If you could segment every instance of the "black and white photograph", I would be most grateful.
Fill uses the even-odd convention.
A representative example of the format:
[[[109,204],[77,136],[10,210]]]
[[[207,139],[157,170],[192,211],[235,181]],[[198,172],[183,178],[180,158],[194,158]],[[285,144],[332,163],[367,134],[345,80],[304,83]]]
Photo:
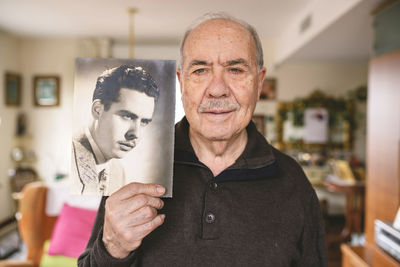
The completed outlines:
[[[175,104],[175,61],[169,60],[99,59],[80,58],[76,60],[75,72],[71,169],[71,193],[87,195],[110,195],[125,185],[132,182],[162,184],[166,189],[165,197],[172,197],[172,184]]]

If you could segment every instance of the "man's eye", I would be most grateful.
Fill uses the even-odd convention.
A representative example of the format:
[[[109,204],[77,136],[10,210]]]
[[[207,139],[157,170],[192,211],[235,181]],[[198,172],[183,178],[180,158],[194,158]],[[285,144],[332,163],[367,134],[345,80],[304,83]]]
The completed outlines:
[[[146,126],[151,122],[147,120],[146,120],[142,120],[141,122],[141,126]]]
[[[238,68],[230,68],[229,71],[230,72],[234,74],[239,74],[244,72],[242,69]]]
[[[204,74],[206,71],[206,69],[202,68],[198,69],[197,69],[192,72],[196,74],[199,75]]]
[[[131,118],[131,116],[129,115],[122,115],[121,117],[126,120],[130,120]]]

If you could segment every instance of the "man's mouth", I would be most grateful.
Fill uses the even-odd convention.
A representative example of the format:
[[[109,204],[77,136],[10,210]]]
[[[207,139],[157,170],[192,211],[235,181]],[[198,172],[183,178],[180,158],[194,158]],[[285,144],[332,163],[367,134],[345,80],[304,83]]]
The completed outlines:
[[[120,141],[120,142],[117,143],[120,145],[120,149],[124,151],[129,151],[135,147],[135,141],[125,142]]]
[[[234,111],[235,110],[210,110],[202,112],[203,113],[214,115],[222,115],[230,113]]]

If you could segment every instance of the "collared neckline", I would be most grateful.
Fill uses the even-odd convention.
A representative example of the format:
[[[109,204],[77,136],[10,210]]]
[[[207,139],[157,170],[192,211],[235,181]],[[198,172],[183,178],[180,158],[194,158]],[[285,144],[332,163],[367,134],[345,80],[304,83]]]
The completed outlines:
[[[279,169],[271,146],[261,134],[257,131],[256,127],[251,120],[246,129],[248,136],[248,140],[245,149],[234,163],[214,178],[221,181],[232,180],[243,180],[245,174],[246,179],[259,178],[262,176],[270,176],[278,173]],[[179,163],[196,165],[208,168],[208,167],[198,160],[190,141],[189,136],[189,128],[190,126],[185,116],[181,121],[176,124],[175,129],[175,162]]]
[[[89,142],[95,157],[96,161],[96,167],[97,167],[102,170],[103,169],[105,168],[107,162],[103,154],[98,146],[94,140],[88,127],[86,127],[85,130],[85,135]],[[99,164],[98,162],[103,162]]]

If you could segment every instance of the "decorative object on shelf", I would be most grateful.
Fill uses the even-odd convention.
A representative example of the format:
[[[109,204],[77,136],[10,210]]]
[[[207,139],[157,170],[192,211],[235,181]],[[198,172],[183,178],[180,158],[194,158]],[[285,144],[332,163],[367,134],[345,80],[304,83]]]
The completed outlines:
[[[22,167],[26,168],[31,166],[36,160],[36,153],[32,149],[32,138],[27,131],[28,121],[27,117],[24,112],[20,112],[17,117],[17,120],[15,133],[14,144],[10,154],[12,160],[16,168]]]
[[[276,79],[274,78],[265,78],[263,84],[262,91],[261,89],[260,99],[263,100],[275,100],[276,98]]]
[[[47,107],[54,106],[58,106],[60,103],[60,80],[58,76],[34,76],[34,102],[36,106]]]
[[[305,123],[304,127],[305,129],[304,142],[312,144],[325,144],[328,140],[328,126],[329,114],[325,108],[308,108],[304,110]]]
[[[353,135],[356,125],[354,115],[354,102],[348,99],[328,96],[319,90],[315,90],[308,98],[298,98],[291,102],[284,102],[278,103],[277,122],[277,136],[278,146],[283,149],[310,149],[312,150],[324,148],[330,148],[351,149],[353,140]],[[305,134],[304,125],[305,111],[311,108],[324,109],[327,111],[328,123],[328,140],[324,143],[306,143],[303,135]],[[284,140],[284,124],[289,121],[291,126],[297,130],[296,137],[289,140]]]
[[[354,184],[356,183],[356,179],[351,168],[349,163],[345,160],[341,160],[337,159],[335,160],[331,160],[329,163],[332,169],[335,176],[345,181],[350,184]]]
[[[33,168],[29,167],[16,167],[18,168],[9,170],[10,185],[13,193],[17,193],[22,191],[23,187],[27,184],[38,180],[38,176],[36,172]]]
[[[355,89],[348,92],[348,99],[353,100],[359,101],[361,102],[365,102],[367,99],[367,87],[365,86],[360,86]]]
[[[21,86],[22,84],[20,75],[15,73],[6,73],[5,76],[5,102],[7,106],[20,106],[21,102]]]
[[[24,136],[26,135],[27,123],[27,119],[25,113],[22,113],[22,112],[18,114],[17,119],[17,123],[16,136]]]

